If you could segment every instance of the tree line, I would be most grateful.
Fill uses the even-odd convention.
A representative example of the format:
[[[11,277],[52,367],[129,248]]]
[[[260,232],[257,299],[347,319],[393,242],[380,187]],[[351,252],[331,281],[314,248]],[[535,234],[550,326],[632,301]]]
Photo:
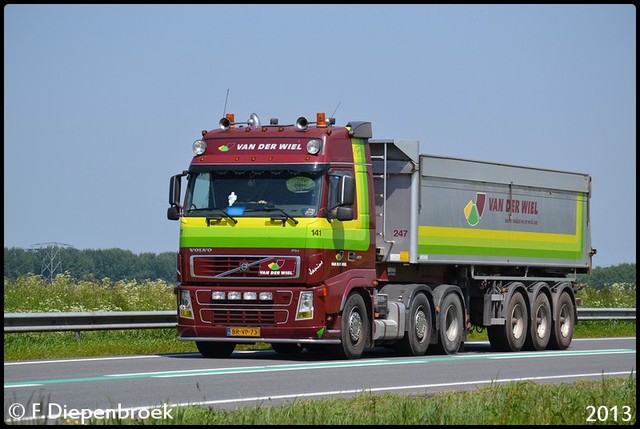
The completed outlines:
[[[56,277],[54,275],[65,273],[78,280],[88,280],[108,278],[115,281],[124,280],[164,280],[171,284],[176,280],[176,252],[134,254],[132,251],[117,248],[93,250],[80,250],[73,248],[55,248],[25,249],[4,247],[4,278],[14,280],[21,276],[29,274],[42,275],[46,278]],[[607,267],[595,267],[590,275],[582,274],[578,276],[578,281],[595,288],[602,289],[614,283],[636,284],[636,263],[624,263]]]
[[[132,251],[117,248],[96,250],[92,249],[82,250],[71,248],[51,247],[35,249],[9,248],[4,247],[4,279],[16,280],[18,277],[30,274],[40,275],[51,280],[55,275],[65,273],[78,280],[97,280],[108,278],[114,281],[125,280],[162,280],[172,283],[176,280],[176,252],[134,254]]]

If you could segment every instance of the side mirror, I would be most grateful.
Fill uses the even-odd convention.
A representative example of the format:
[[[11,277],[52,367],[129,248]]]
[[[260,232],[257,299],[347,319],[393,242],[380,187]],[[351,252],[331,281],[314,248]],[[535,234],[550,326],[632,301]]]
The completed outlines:
[[[355,200],[355,179],[351,176],[345,176],[340,177],[338,185],[338,206],[352,205]]]
[[[175,175],[170,178],[169,189],[169,202],[170,206],[167,212],[167,218],[170,220],[178,220],[180,217],[180,210],[181,182],[181,178],[188,172],[183,172],[183,173]]]
[[[178,174],[180,175],[175,175],[170,178],[169,191],[169,204],[172,206],[180,206],[181,186],[181,180],[182,174]]]
[[[167,213],[167,218],[170,220],[179,220],[180,216],[180,212],[178,207],[176,206],[172,206],[168,208]]]
[[[354,215],[353,210],[351,207],[338,207],[337,210],[336,215],[336,219],[340,221],[347,221],[352,220],[354,219]]]
[[[335,204],[330,207],[327,214],[327,218],[332,219],[334,218],[341,221],[350,220],[354,220],[354,215],[352,207],[355,200],[355,179],[351,176],[344,175],[340,177],[335,189],[336,196],[335,200]]]

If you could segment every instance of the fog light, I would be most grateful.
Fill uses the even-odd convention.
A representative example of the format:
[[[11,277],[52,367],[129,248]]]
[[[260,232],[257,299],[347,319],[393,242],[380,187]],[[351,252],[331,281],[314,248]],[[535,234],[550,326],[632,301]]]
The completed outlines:
[[[231,300],[240,300],[241,298],[241,293],[239,292],[229,292],[228,295],[228,299]]]
[[[257,298],[257,293],[255,292],[244,292],[243,295],[243,299],[246,300],[256,300]]]
[[[224,300],[225,298],[225,292],[219,291],[215,291],[213,292],[212,293],[212,300]]]

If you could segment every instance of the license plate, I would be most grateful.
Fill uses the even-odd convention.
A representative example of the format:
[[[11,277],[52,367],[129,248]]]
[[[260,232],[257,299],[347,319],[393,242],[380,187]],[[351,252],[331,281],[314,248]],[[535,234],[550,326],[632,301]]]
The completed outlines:
[[[254,327],[227,327],[227,336],[251,337],[260,337],[260,328]]]

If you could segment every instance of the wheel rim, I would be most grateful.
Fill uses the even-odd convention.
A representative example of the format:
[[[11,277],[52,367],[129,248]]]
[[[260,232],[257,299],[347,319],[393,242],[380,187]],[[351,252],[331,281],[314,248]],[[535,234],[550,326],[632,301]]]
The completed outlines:
[[[452,306],[448,307],[445,320],[446,326],[445,334],[448,340],[454,342],[457,338],[458,334],[459,322],[456,313],[455,308]]]
[[[560,312],[559,316],[560,330],[561,335],[566,338],[569,335],[571,327],[570,314],[567,306],[563,305]]]
[[[544,338],[547,334],[549,327],[549,315],[546,307],[540,306],[536,313],[536,332],[539,338]]]
[[[425,337],[427,329],[427,318],[423,310],[419,310],[415,315],[415,320],[414,318],[415,326],[415,333],[418,340],[422,341]]]
[[[350,338],[353,343],[357,343],[361,337],[363,324],[361,314],[355,310],[350,313],[349,318],[349,330]]]
[[[520,305],[516,305],[513,309],[511,319],[512,333],[513,337],[517,339],[521,338],[524,332],[524,322],[523,313],[522,309]]]

